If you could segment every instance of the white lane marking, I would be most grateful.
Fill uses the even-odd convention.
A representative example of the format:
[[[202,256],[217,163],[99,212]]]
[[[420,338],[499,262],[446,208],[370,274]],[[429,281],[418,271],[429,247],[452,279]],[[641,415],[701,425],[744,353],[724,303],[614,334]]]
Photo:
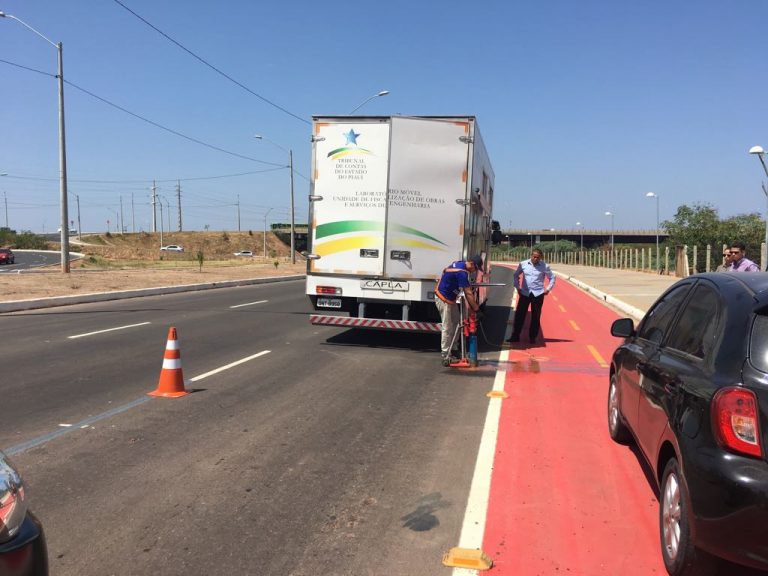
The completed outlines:
[[[503,398],[490,398],[489,403],[466,508],[458,547],[470,549],[482,549],[489,498],[494,457],[498,435],[500,416]],[[506,376],[506,370],[497,370],[494,381],[493,391],[504,391]],[[476,576],[479,571],[465,568],[454,568],[451,576]],[[499,366],[507,365],[509,357],[509,348],[501,351],[499,357]]]
[[[75,335],[69,336],[68,339],[74,339],[93,335],[130,328],[151,324],[151,322],[146,322],[135,324],[123,326],[97,331]]]
[[[75,427],[82,429],[89,427],[96,422],[126,411],[136,406],[152,401],[153,397],[146,395],[127,404],[89,418],[75,424],[60,424],[60,429],[16,445],[4,450],[7,455],[12,456],[48,442],[64,435],[72,432]]]
[[[253,305],[260,304],[268,302],[268,300],[260,300],[262,301],[258,301],[247,303],[236,305],[230,306],[230,309]]]
[[[145,395],[125,405],[115,408],[103,413],[73,424],[69,423],[59,423],[59,430],[54,431],[11,447],[3,449],[6,454],[10,456],[23,452],[37,446],[48,442],[72,431],[76,428],[83,429],[89,428],[96,422],[106,419],[135,407],[153,400],[153,397]],[[201,375],[195,377],[190,380],[192,382],[200,380],[209,376],[259,357],[270,353],[272,351],[266,350]]]
[[[203,374],[197,376],[190,379],[190,382],[195,382],[228,369],[244,363],[259,357],[270,353],[270,350],[266,350],[229,364],[218,368]]]

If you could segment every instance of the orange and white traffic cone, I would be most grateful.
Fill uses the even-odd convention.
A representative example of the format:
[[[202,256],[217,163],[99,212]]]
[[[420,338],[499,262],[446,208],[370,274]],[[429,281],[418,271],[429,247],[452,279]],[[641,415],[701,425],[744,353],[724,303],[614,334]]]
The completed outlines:
[[[174,398],[183,396],[188,394],[184,386],[183,375],[181,366],[180,349],[178,344],[177,335],[175,327],[170,327],[158,386],[156,390],[147,394],[153,396]]]

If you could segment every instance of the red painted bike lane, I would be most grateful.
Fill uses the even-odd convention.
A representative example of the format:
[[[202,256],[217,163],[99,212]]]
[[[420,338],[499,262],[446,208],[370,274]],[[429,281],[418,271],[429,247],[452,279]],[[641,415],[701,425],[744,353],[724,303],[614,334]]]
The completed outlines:
[[[658,502],[638,460],[631,448],[613,443],[608,434],[606,415],[608,365],[613,350],[620,340],[610,336],[609,326],[618,315],[563,280],[545,300],[542,318],[542,337],[536,347],[525,342],[512,346],[504,388],[509,395],[502,405],[483,545],[482,549],[494,560],[493,574],[522,576],[571,574],[581,576],[666,574],[660,554],[658,531]]]

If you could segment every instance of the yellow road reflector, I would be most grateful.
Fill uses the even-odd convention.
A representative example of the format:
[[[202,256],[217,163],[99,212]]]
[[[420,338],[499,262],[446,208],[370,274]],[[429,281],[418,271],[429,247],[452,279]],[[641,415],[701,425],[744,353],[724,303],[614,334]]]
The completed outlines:
[[[491,568],[493,564],[492,559],[481,550],[473,549],[469,549],[454,547],[444,555],[442,561],[443,565],[448,566],[472,569],[477,570],[487,570]]]
[[[487,397],[492,398],[508,398],[509,394],[502,390],[492,390],[486,394]]]

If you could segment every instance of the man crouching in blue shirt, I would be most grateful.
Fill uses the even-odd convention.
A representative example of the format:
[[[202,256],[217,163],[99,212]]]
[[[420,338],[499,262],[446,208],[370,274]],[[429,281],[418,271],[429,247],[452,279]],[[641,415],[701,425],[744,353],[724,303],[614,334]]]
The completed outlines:
[[[542,252],[538,249],[533,249],[530,259],[520,262],[513,276],[514,285],[518,292],[518,301],[514,317],[513,332],[508,342],[514,343],[520,341],[520,335],[525,321],[529,305],[531,309],[531,319],[529,329],[529,341],[534,344],[538,337],[540,329],[540,321],[544,298],[553,288],[555,284],[555,278],[549,266],[542,259]],[[545,276],[548,281],[546,288],[544,282]],[[519,283],[522,275],[522,285]]]
[[[469,275],[482,267],[482,258],[476,255],[465,261],[461,260],[453,262],[450,266],[444,269],[435,292],[435,303],[441,318],[442,327],[441,334],[441,350],[443,365],[447,366],[456,359],[452,354],[451,347],[459,318],[459,312],[456,304],[459,293],[463,292],[470,309],[477,312],[479,307],[476,301],[471,287]]]

